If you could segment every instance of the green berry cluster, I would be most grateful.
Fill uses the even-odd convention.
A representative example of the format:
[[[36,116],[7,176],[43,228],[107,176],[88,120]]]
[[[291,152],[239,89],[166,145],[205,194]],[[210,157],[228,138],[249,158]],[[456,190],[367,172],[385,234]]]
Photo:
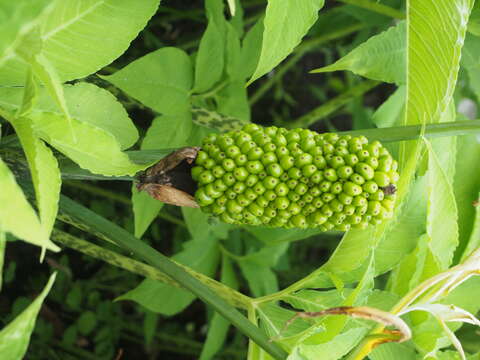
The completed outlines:
[[[324,231],[333,230],[347,231],[351,228],[365,228],[369,223],[377,224],[392,216],[395,198],[394,189],[399,177],[397,170],[398,164],[378,141],[369,143],[366,137],[340,136],[334,133],[319,134],[307,129],[288,129],[273,127],[264,128],[255,124],[247,124],[241,130],[220,134],[210,134],[203,141],[202,150],[198,152],[192,172],[192,177],[199,185],[194,197],[204,212],[220,217],[224,222],[236,224],[265,225],[275,227],[298,228],[317,227]]]

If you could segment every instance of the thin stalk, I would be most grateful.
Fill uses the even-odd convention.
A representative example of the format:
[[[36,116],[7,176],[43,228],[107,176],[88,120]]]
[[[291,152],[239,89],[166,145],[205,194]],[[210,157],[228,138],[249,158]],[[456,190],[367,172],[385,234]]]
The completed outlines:
[[[331,114],[335,111],[355,98],[364,94],[381,83],[381,82],[373,80],[366,80],[351,88],[339,95],[314,109],[313,110],[297,119],[290,122],[286,122],[285,125],[288,128],[292,128],[307,127],[324,118]]]
[[[82,253],[133,273],[177,287],[182,287],[179,283],[151,266],[135,260],[76,237],[60,230],[54,229],[52,236],[52,240]],[[235,290],[200,273],[195,272],[187,267],[177,264],[204,283],[208,283],[212,286],[219,290],[217,294],[224,297],[224,299],[232,305],[241,308],[246,307],[249,303],[249,298]],[[233,301],[233,299],[241,299],[241,301]]]
[[[410,126],[404,126],[384,128],[358,130],[342,132],[338,132],[339,135],[350,135],[354,136],[363,135],[372,140],[378,140],[384,142],[394,142],[412,140],[416,140],[420,138],[422,129],[422,125],[412,125]],[[461,121],[454,122],[430,124],[426,125],[424,136],[428,138],[465,135],[469,134],[480,133],[480,119],[475,120]]]
[[[264,81],[258,89],[252,95],[249,100],[251,106],[255,104],[275,83],[279,82],[286,72],[292,68],[306,53],[327,42],[347,36],[365,27],[363,24],[355,24],[333,32],[321,36],[304,41],[294,52],[292,56],[284,63],[277,67],[273,73],[273,76]]]
[[[77,203],[65,196],[61,196],[60,201],[60,207],[61,211],[103,234],[111,239],[121,247],[131,252],[136,256],[142,259],[180,284],[186,289],[190,291],[214,309],[221,315],[230,322],[240,331],[254,341],[275,359],[286,359],[287,355],[285,351],[278,346],[270,341],[266,334],[254,325],[237,310],[220,297],[210,288],[189,273],[183,268],[150,246],[144,243],[122,228]]]
[[[356,6],[393,18],[402,20],[406,18],[406,16],[404,12],[380,3],[368,0],[338,0],[338,1]]]

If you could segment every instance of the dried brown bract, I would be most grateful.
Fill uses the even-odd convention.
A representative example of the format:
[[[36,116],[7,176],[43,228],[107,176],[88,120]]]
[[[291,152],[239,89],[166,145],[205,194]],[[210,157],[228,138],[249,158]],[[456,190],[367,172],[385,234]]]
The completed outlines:
[[[168,204],[179,206],[194,207],[199,207],[194,198],[194,194],[197,186],[195,182],[191,177],[191,168],[194,161],[200,148],[198,147],[186,147],[178,150],[161,159],[160,161],[146,170],[137,177],[138,181],[137,188],[140,191],[146,191],[151,197]]]

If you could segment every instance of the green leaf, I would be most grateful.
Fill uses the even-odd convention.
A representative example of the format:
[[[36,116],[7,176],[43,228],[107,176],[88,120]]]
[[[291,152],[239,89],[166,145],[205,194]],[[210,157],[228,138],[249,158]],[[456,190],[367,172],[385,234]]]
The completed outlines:
[[[248,283],[250,290],[254,297],[259,297],[274,293],[279,290],[277,277],[270,267],[262,265],[257,264],[251,261],[243,260],[238,262],[238,264],[244,277],[245,277]]]
[[[243,78],[251,77],[255,70],[259,60],[262,48],[262,39],[264,30],[263,21],[263,17],[255,23],[255,24],[247,33],[244,38],[242,44],[240,57],[242,66],[242,74]]]
[[[81,82],[71,85],[63,85],[63,90],[69,113],[74,118],[80,121],[89,123],[101,128],[114,135],[121,144],[122,149],[130,147],[138,140],[138,132],[132,121],[123,107],[111,93],[93,84]],[[14,110],[18,108],[22,101],[22,97],[23,89],[18,87],[0,87],[0,105],[10,110]],[[44,88],[40,88],[34,111],[42,111],[53,112],[58,114],[62,113]]]
[[[31,175],[35,190],[37,206],[39,212],[41,225],[44,229],[46,236],[49,237],[54,225],[58,209],[58,205],[61,187],[61,175],[57,161],[52,152],[34,133],[32,127],[31,120],[27,118],[14,119],[12,123],[19,138],[28,161]]]
[[[121,152],[120,146],[114,136],[102,129],[85,122],[81,122],[72,118],[72,125],[76,139],[74,140],[69,134],[69,130],[68,125],[62,116],[54,113],[45,112],[31,113],[34,130],[41,138],[74,161],[81,167],[95,173],[109,176],[128,175],[133,175],[139,171],[148,167],[148,164],[142,165],[136,164],[131,161],[125,153]]]
[[[155,12],[158,6],[159,0],[145,0],[138,4],[127,0],[90,0],[79,3],[75,0],[55,0],[52,10],[41,18],[41,37],[43,45],[41,54],[49,61],[56,70],[62,82],[84,77],[97,71],[114,60],[126,50],[131,42],[144,27],[149,19]],[[0,84],[21,85],[24,81],[25,66],[17,57],[13,57],[6,64],[0,76]]]
[[[93,331],[97,324],[97,318],[95,313],[91,311],[84,311],[77,320],[78,330],[82,335],[88,335]]]
[[[313,73],[318,73],[342,70],[348,70],[354,73],[368,78],[392,83],[401,84],[405,83],[406,79],[405,70],[406,66],[405,61],[405,44],[406,30],[405,21],[400,23],[384,32],[372,37],[368,40],[357,47],[345,56],[333,64],[311,71]]]
[[[326,343],[318,345],[311,345],[303,344],[299,347],[295,349],[293,353],[288,358],[288,360],[303,360],[310,359],[335,360],[340,359],[350,351],[363,337],[366,333],[368,329],[361,327],[357,327],[338,335],[332,340]]]
[[[295,47],[299,44],[310,28],[314,24],[318,17],[318,13],[324,4],[324,0],[304,0],[301,2],[294,0],[269,0],[264,21],[264,28],[261,54],[256,68],[254,73],[249,81],[249,84],[270,71],[291,53]]]
[[[259,250],[240,257],[236,258],[238,264],[249,285],[252,294],[256,297],[267,295],[278,291],[278,282],[276,274],[272,269],[279,261],[281,256],[285,255],[290,243],[284,242],[276,244],[268,245],[263,247]]]
[[[3,63],[13,56],[17,40],[21,35],[27,32],[34,27],[40,15],[49,8],[50,0],[20,0],[16,1],[2,0],[0,4],[2,10],[0,14],[0,34],[2,34],[0,41],[0,68],[2,67]]]
[[[13,175],[5,163],[0,158],[0,187],[2,190],[0,193],[0,202],[3,206],[0,206],[0,228],[4,231],[9,232],[20,239],[38,246],[54,251],[61,250],[55,244],[50,241],[48,235],[39,220],[35,212],[27,200],[21,189],[16,182]]]
[[[469,16],[473,2],[469,0],[427,0],[420,2],[411,2],[407,9],[408,26],[407,63],[407,95],[406,124],[430,123],[439,122],[449,105],[451,101],[456,82],[462,46],[464,41]]]
[[[152,311],[169,316],[179,313],[183,310],[195,299],[195,295],[185,290],[150,279],[146,279],[140,283],[137,287],[118,298],[118,300],[133,300]],[[186,243],[184,250],[172,257],[172,259],[208,276],[212,276],[216,269],[219,258],[219,251],[217,241],[213,239],[206,239],[210,241],[194,240]]]
[[[425,139],[428,150],[429,157],[428,162],[429,167],[428,174],[429,179],[428,194],[427,223],[427,233],[430,239],[429,247],[439,264],[441,270],[447,269],[452,262],[454,250],[458,244],[458,228],[457,219],[458,215],[453,188],[430,142]]]
[[[404,109],[406,92],[405,94],[406,87],[402,85],[376,110],[372,117],[372,122],[380,128],[384,128],[391,127],[397,124],[400,124],[404,121],[399,121],[402,115],[404,115],[403,111]]]
[[[191,88],[193,75],[191,61],[188,55],[183,51],[177,48],[170,47],[166,47],[150,53],[130,63],[122,69],[111,75],[102,77],[145,105],[160,113],[170,115],[183,114],[189,107],[189,92]]]
[[[417,359],[414,347],[407,343],[387,343],[377,347],[368,355],[371,360],[413,360]]]
[[[36,318],[39,312],[43,302],[50,290],[55,280],[56,273],[53,273],[43,290],[31,304],[19,315],[10,323],[0,331],[0,352],[4,360],[17,360],[22,358],[26,353],[31,334],[35,325]]]
[[[188,140],[192,134],[193,128],[192,117],[190,112],[186,112],[173,115],[162,115],[153,119],[152,123],[148,129],[142,142],[142,150],[171,149],[191,145]]]
[[[210,322],[206,340],[200,356],[200,360],[208,360],[213,359],[215,355],[222,347],[226,339],[228,330],[231,324],[225,319],[215,312]],[[225,254],[222,258],[221,282],[234,289],[238,289],[238,281],[236,277],[232,262],[230,260]]]
[[[206,91],[219,81],[223,73],[224,68],[225,56],[226,22],[223,13],[224,7],[223,0],[205,0],[205,5],[208,22],[207,28],[200,42],[198,53],[196,57],[195,72],[194,92],[198,93]]]
[[[136,238],[141,238],[150,225],[155,219],[162,208],[165,204],[153,198],[148,194],[144,191],[140,192],[137,190],[135,185],[132,185],[132,205],[134,216],[134,234]]]

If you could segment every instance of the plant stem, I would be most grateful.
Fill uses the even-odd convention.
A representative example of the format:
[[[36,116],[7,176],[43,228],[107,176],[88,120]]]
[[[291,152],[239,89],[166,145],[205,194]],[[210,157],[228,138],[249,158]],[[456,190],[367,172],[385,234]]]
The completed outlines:
[[[411,125],[409,126],[404,126],[384,128],[358,130],[342,132],[338,132],[339,135],[349,135],[356,136],[363,135],[372,140],[378,140],[384,142],[394,142],[419,139],[422,129],[422,125]],[[426,125],[424,136],[428,138],[451,136],[468,135],[466,134],[480,133],[480,120],[469,120],[463,121],[431,124]]]
[[[272,76],[262,83],[260,87],[253,93],[249,100],[251,106],[255,104],[274,84],[280,81],[280,80],[285,74],[291,68],[308,52],[325,43],[351,34],[366,26],[362,24],[355,24],[334,32],[304,41],[294,52],[292,56],[284,63],[276,68]]]
[[[153,267],[143,263],[91,243],[69,234],[55,228],[52,234],[52,240],[60,243],[65,246],[73,249],[90,256],[104,261],[112,265],[116,266],[133,273],[177,287],[181,287],[181,285],[173,279],[167,276]],[[204,283],[208,283],[212,287],[218,288],[217,294],[221,296],[233,306],[241,308],[246,308],[251,300],[248,297],[229,287],[219,282],[180,264],[177,264]]]
[[[381,82],[373,80],[366,80],[351,88],[339,95],[323,104],[306,114],[297,119],[290,122],[286,122],[285,125],[288,128],[292,128],[307,127],[331,114],[339,108],[355,98],[364,94],[381,83]]]
[[[287,355],[284,350],[274,343],[270,342],[266,334],[254,325],[237,310],[220,297],[209,287],[190,274],[183,268],[153,248],[141,241],[125,230],[97,214],[68,198],[62,195],[60,199],[59,207],[61,211],[101,233],[112,240],[123,248],[131,252],[171,278],[190,291],[214,309],[221,315],[229,321],[240,331],[254,341],[275,359],[286,359]]]
[[[344,3],[345,3],[354,5],[386,16],[391,17],[395,19],[405,19],[406,15],[401,11],[383,4],[376,2],[368,0],[337,0]]]

